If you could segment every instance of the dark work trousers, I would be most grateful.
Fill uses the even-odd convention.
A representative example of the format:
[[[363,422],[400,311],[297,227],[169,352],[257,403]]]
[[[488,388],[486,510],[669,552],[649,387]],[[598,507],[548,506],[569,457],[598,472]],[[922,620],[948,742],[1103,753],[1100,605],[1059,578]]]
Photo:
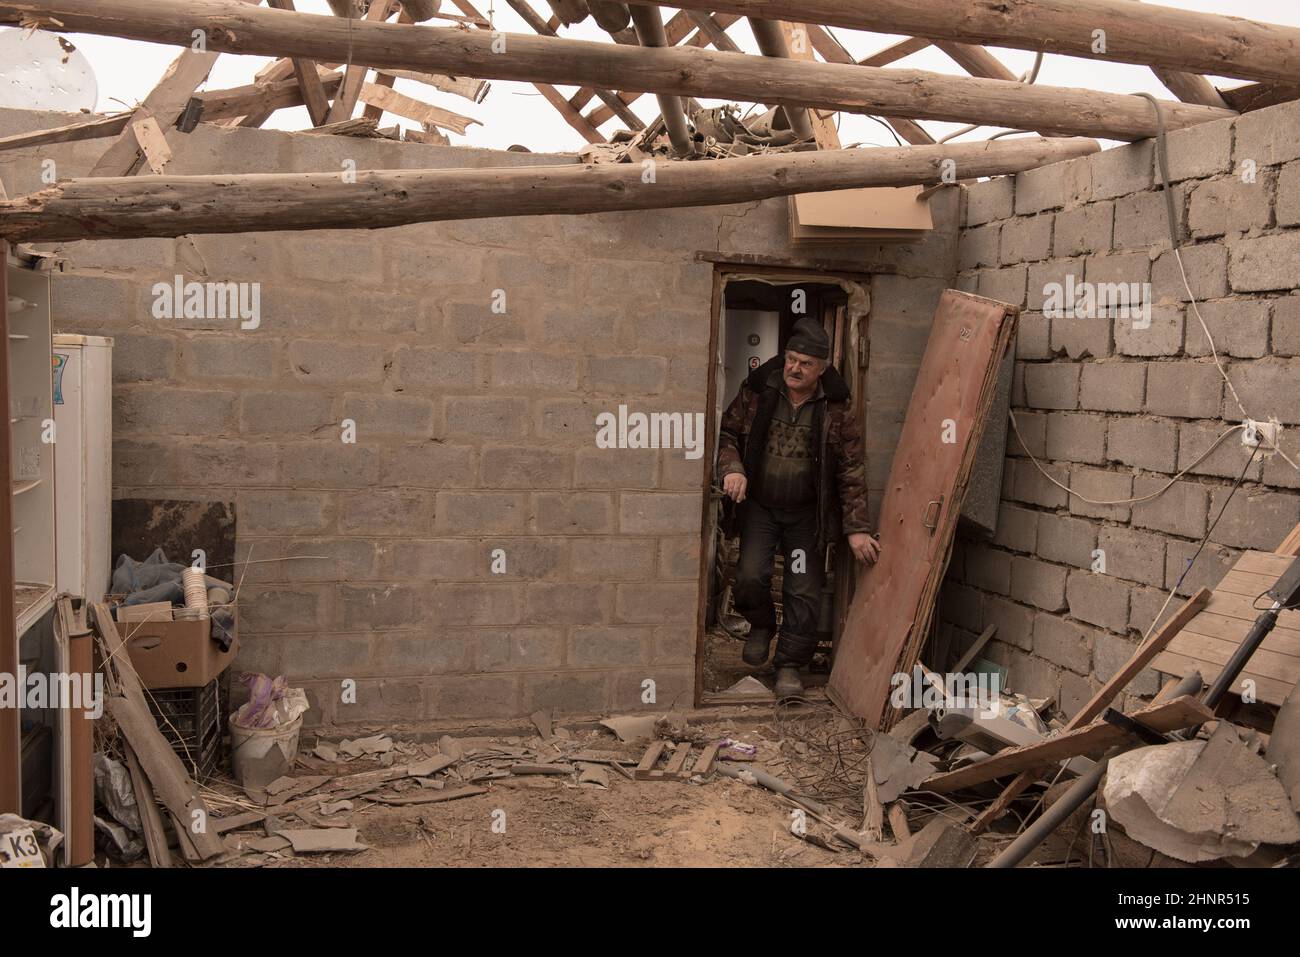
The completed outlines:
[[[816,649],[816,636],[824,577],[823,557],[816,549],[816,504],[794,509],[771,509],[748,498],[741,506],[744,511],[741,522],[740,551],[733,597],[736,611],[748,621],[755,632],[772,634],[776,629],[775,610],[771,595],[774,558],[778,547],[784,557],[782,626],[773,663],[777,667],[787,666],[802,667],[809,663]],[[798,572],[792,552],[801,549],[803,553]]]

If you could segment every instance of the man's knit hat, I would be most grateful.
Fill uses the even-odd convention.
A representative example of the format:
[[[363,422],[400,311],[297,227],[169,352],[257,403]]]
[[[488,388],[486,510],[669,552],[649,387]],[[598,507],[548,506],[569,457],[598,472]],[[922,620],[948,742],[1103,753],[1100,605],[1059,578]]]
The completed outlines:
[[[828,358],[830,353],[829,340],[827,335],[821,324],[808,317],[804,317],[797,321],[786,346],[787,350],[824,359]]]

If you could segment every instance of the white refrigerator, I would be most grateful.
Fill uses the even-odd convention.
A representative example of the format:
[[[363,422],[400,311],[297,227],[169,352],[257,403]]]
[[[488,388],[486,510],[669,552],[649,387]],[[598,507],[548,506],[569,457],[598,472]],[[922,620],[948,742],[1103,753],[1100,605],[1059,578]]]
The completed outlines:
[[[111,522],[112,338],[55,333],[53,337],[55,445],[55,479],[56,573],[57,591],[85,597],[88,602],[102,601],[108,590],[111,575],[110,534]]]

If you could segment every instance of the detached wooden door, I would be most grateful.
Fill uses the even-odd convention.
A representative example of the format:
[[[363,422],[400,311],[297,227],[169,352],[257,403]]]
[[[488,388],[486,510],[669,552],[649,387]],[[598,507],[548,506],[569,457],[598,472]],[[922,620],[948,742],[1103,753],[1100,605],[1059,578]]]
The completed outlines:
[[[839,706],[878,727],[888,728],[896,719],[889,701],[893,674],[912,669],[929,625],[939,584],[950,556],[953,535],[1002,360],[1010,344],[1018,313],[1017,307],[949,289],[941,296],[893,462],[878,522],[882,548],[881,560],[873,567],[861,569],[845,625],[838,641],[828,691]]]

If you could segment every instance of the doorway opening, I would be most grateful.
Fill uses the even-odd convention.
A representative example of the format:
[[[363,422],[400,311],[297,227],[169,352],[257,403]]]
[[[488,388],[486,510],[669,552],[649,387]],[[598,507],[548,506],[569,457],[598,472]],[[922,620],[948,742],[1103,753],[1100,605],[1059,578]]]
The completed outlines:
[[[851,413],[864,420],[869,277],[742,268],[733,272],[721,268],[715,278],[713,329],[708,408],[710,443],[702,526],[701,593],[696,662],[696,706],[772,700],[774,672],[770,662],[758,669],[743,662],[740,655],[749,624],[735,611],[733,593],[740,540],[724,532],[724,497],[717,468],[718,440],[722,416],[750,372],[783,351],[797,321],[808,316],[821,323],[830,341],[830,362],[851,389]],[[826,573],[817,625],[818,647],[810,666],[801,673],[807,696],[818,697],[828,677],[835,644],[855,585],[854,564],[842,542],[836,542],[820,557],[809,556],[809,560],[826,560]],[[779,626],[782,615],[781,596],[784,559],[779,551],[774,560],[772,591]]]

